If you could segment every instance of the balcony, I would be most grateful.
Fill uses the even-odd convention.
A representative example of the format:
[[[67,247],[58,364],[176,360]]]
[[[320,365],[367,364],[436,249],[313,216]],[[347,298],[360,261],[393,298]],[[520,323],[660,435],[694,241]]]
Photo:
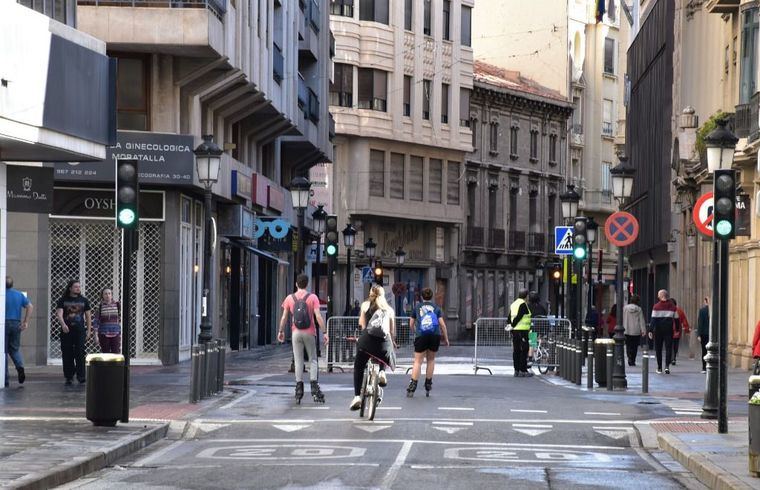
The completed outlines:
[[[185,0],[181,1],[171,0],[78,0],[77,5],[86,6],[132,7],[167,8],[177,9],[198,8],[205,8],[212,12],[215,16],[221,20],[227,10],[225,0]]]
[[[530,253],[540,254],[544,254],[546,249],[546,238],[544,234],[532,232],[528,234],[528,246],[527,251]]]
[[[603,121],[602,124],[602,135],[605,136],[612,137],[613,135],[613,123],[610,121]]]
[[[505,249],[505,230],[501,229],[490,229],[488,243],[488,248],[493,250],[504,251]]]
[[[760,103],[760,92],[756,92],[750,99],[750,102],[746,104],[740,104],[735,107],[735,131],[737,136],[741,138],[747,138],[749,143],[757,140],[760,135],[760,130],[758,122]]]
[[[278,84],[282,82],[284,70],[284,59],[281,48],[275,43],[273,43],[273,78]]]
[[[314,29],[317,34],[320,30],[321,14],[317,0],[311,0],[310,4],[309,17],[310,24],[313,30]]]
[[[467,226],[466,231],[465,243],[465,247],[470,248],[484,248],[484,227]]]
[[[582,195],[582,199],[579,208],[584,211],[603,212],[610,212],[615,211],[616,205],[613,198],[611,190],[601,189],[603,190],[585,190]]]
[[[708,0],[704,8],[710,13],[719,14],[730,14],[738,12],[740,4],[740,0]]]
[[[299,72],[298,79],[298,106],[304,113],[304,115],[308,117],[308,112],[309,92],[304,79]]]
[[[510,252],[524,252],[526,249],[526,233],[523,231],[508,231],[508,247]]]
[[[310,120],[316,124],[320,121],[320,106],[319,99],[315,92],[310,88],[308,88],[308,112],[307,116]]]
[[[314,0],[309,0],[309,6],[308,10],[301,13],[303,19],[299,19],[299,32],[298,36],[299,42],[299,63],[303,62],[310,63],[318,61],[319,57],[319,25],[320,19],[319,7],[315,5]]]
[[[334,106],[345,107],[349,108],[353,107],[353,94],[350,92],[329,92],[329,105]]]

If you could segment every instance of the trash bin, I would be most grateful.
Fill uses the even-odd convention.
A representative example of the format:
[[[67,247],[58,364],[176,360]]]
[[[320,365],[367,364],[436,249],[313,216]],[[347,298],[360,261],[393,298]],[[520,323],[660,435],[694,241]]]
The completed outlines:
[[[760,390],[760,375],[753,375],[749,377],[748,384],[748,398],[751,399],[756,392]]]
[[[122,417],[123,406],[125,365],[124,356],[119,354],[91,354],[86,357],[87,380],[86,395],[86,418],[96,426],[115,426],[117,421]]]
[[[606,354],[608,345],[614,344],[614,340],[605,338],[603,339],[596,339],[594,342],[594,362],[595,378],[596,382],[599,387],[607,387],[607,359]]]

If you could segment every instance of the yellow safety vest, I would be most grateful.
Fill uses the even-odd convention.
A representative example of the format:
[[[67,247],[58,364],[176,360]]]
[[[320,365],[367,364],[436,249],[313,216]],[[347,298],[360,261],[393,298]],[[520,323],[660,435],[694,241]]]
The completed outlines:
[[[524,330],[529,331],[531,328],[531,314],[528,308],[528,313],[522,317],[517,325],[512,328],[515,330]],[[526,303],[524,299],[519,298],[513,302],[510,307],[510,319],[516,318],[521,305]]]

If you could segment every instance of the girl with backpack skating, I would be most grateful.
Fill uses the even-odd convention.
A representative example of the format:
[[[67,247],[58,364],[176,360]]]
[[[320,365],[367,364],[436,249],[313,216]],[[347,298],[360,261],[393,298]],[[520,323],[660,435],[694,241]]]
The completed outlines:
[[[415,333],[414,347],[415,353],[411,379],[407,389],[407,396],[412,398],[417,386],[423,360],[427,360],[426,371],[425,388],[427,397],[432,388],[432,380],[434,371],[436,354],[442,339],[448,348],[449,342],[445,322],[441,308],[432,301],[433,293],[430,288],[424,288],[421,293],[423,302],[417,305],[415,316],[410,320],[411,326]]]

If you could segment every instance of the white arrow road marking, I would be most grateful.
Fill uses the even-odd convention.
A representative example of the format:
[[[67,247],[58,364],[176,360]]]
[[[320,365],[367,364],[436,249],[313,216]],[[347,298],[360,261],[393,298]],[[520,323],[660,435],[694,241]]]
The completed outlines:
[[[514,428],[515,431],[534,437],[551,431],[551,429],[528,429]]]
[[[593,427],[594,431],[600,434],[617,440],[622,439],[629,436],[627,435],[631,429],[626,427]]]
[[[202,424],[198,424],[198,428],[203,432],[207,432],[205,433],[211,432],[228,426],[231,424],[224,424],[204,423],[200,423]]]
[[[310,427],[310,425],[292,424],[274,425],[273,423],[273,427],[286,432],[292,432],[300,430],[306,428]]]
[[[449,434],[453,434],[457,432],[466,429],[463,427],[446,427],[434,426],[433,428],[440,431],[445,432]]]
[[[474,422],[469,422],[447,421],[433,421],[432,424],[435,425],[457,426],[472,426]]]
[[[551,431],[553,427],[552,425],[542,424],[512,424],[513,430],[534,437]]]
[[[378,431],[392,427],[391,425],[356,425],[355,427],[359,429],[363,430],[369,433],[373,433]]]
[[[538,413],[545,414],[549,412],[545,410],[540,410],[520,409],[510,409],[511,412],[516,413]]]

